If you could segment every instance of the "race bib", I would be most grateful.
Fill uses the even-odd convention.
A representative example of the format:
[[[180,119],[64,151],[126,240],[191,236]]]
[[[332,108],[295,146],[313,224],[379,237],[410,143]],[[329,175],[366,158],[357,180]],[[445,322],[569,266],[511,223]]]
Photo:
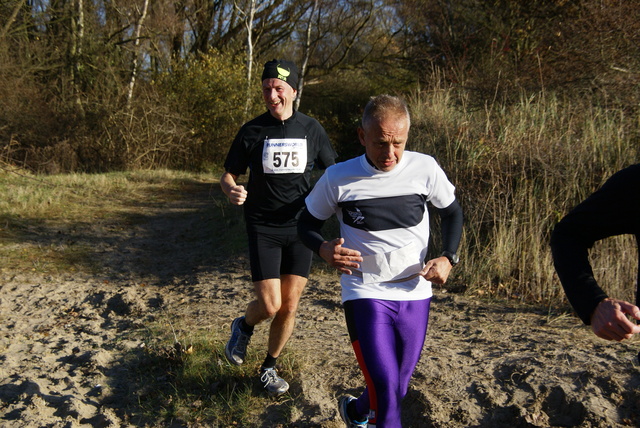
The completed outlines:
[[[288,139],[265,139],[262,158],[263,170],[265,174],[305,173],[307,161],[307,139]]]

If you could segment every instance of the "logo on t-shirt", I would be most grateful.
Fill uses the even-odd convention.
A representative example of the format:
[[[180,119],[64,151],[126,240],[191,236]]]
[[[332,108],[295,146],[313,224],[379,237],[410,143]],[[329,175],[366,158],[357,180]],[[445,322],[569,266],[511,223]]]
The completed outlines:
[[[262,158],[263,170],[265,174],[305,173],[307,161],[307,138],[301,138],[295,139],[291,138],[283,139],[265,139]]]
[[[356,225],[360,225],[364,224],[365,218],[361,211],[356,207],[355,206],[355,210],[347,208],[346,211],[350,217],[352,221],[352,224]]]

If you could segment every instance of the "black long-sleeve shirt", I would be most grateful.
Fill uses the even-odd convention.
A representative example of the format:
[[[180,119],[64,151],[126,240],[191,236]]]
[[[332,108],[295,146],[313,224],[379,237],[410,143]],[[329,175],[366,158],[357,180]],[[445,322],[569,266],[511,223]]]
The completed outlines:
[[[551,246],[555,268],[569,301],[583,322],[589,326],[591,316],[597,305],[609,295],[596,282],[588,256],[588,251],[596,241],[615,235],[633,234],[640,245],[640,164],[636,164],[617,172],[599,189],[568,213],[555,227],[551,239]],[[640,285],[640,256],[639,258],[638,282]],[[636,304],[638,304],[639,295],[636,295]]]
[[[295,233],[297,219],[304,205],[304,200],[312,188],[311,179],[311,171],[315,166],[324,169],[335,163],[336,154],[324,129],[317,120],[295,110],[291,117],[283,121],[276,118],[267,112],[244,124],[236,136],[229,150],[224,166],[227,172],[238,176],[250,171],[247,189],[248,195],[243,207],[246,221],[248,226],[273,233],[273,228],[287,230],[287,233]],[[289,142],[304,140],[306,164],[300,165],[297,150],[288,148]],[[284,147],[276,152],[269,153],[264,149],[268,141],[274,141]],[[264,171],[268,167],[299,167],[304,172],[279,171]],[[269,155],[278,156],[273,159]]]

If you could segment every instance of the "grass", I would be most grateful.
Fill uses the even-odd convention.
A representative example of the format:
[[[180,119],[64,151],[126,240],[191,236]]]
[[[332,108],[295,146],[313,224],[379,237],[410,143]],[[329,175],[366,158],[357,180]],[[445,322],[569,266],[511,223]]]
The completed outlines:
[[[139,397],[140,420],[151,421],[153,425],[179,421],[190,426],[211,426],[216,427],[239,426],[257,426],[265,409],[276,404],[281,414],[280,419],[283,423],[297,416],[296,400],[291,391],[277,398],[268,397],[261,390],[256,369],[261,363],[262,354],[249,350],[245,364],[238,366],[231,365],[224,357],[225,338],[212,337],[211,331],[200,330],[177,333],[167,320],[160,320],[147,326],[143,339],[146,344],[144,352],[128,363],[134,370],[137,385],[146,385]],[[278,359],[279,374],[288,379],[300,378],[296,374],[304,370],[303,360],[293,350],[285,353]]]
[[[33,175],[26,171],[0,163],[0,257],[3,261],[1,268],[5,271],[31,271],[41,273],[57,274],[82,269],[96,274],[99,270],[93,247],[95,242],[85,239],[78,239],[78,230],[89,230],[93,224],[103,221],[115,221],[124,227],[147,220],[135,210],[141,204],[152,205],[175,199],[190,186],[217,180],[218,174],[200,174],[168,170],[119,172],[104,174]],[[236,249],[242,245],[242,239],[229,239],[230,244]]]
[[[483,106],[472,106],[466,93],[439,86],[415,95],[410,100],[413,116],[411,149],[434,155],[457,187],[457,194],[465,212],[465,231],[461,248],[461,264],[456,267],[452,280],[468,285],[469,293],[519,299],[524,302],[534,302],[550,306],[566,303],[551,260],[549,241],[554,225],[574,206],[595,190],[613,173],[626,166],[640,161],[638,147],[639,122],[621,110],[605,106],[592,105],[586,99],[566,99],[543,93],[525,96],[515,103],[488,102]],[[630,237],[608,238],[597,245],[591,255],[600,282],[611,295],[627,299],[632,298],[638,256]]]
[[[82,174],[36,175],[5,164],[0,170],[0,213],[9,220],[13,218],[18,224],[20,219],[33,221],[56,220],[78,220],[104,217],[115,213],[128,201],[141,198],[150,199],[150,202],[165,200],[180,191],[185,184],[191,181],[216,180],[216,176],[169,170],[118,172],[102,174]]]

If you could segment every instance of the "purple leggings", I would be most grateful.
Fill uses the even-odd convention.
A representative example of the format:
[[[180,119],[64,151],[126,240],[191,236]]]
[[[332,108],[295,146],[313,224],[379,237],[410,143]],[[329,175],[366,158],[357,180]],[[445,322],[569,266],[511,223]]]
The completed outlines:
[[[363,415],[369,415],[369,425],[378,428],[401,427],[401,402],[407,392],[410,379],[419,359],[425,339],[429,315],[430,299],[414,301],[393,301],[369,299],[359,299],[344,302],[345,316],[351,342],[367,385],[363,393],[356,401],[356,410]]]

